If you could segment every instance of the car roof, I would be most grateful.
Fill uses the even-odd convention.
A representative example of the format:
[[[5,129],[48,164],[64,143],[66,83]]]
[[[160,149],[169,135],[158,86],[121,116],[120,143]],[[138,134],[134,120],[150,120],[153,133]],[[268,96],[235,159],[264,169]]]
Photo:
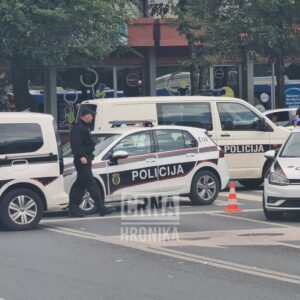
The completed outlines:
[[[205,102],[216,101],[225,101],[227,100],[240,102],[244,103],[246,101],[241,99],[229,97],[207,96],[180,96],[182,97],[174,96],[146,96],[141,97],[130,97],[112,98],[96,99],[83,101],[81,104],[99,104],[100,102],[104,103],[113,102],[120,102],[124,101],[124,102],[128,101],[137,102],[143,101],[147,102],[148,101],[150,102],[154,100],[158,102],[162,101],[163,102],[167,102],[171,100],[173,101],[171,102],[194,101],[201,101]]]
[[[276,112],[289,111],[293,111],[295,110],[296,112],[297,108],[278,108],[280,109],[265,110],[267,111],[263,112],[263,114],[276,113]]]
[[[111,128],[92,132],[93,135],[100,134],[118,134],[131,133],[148,130],[155,129],[166,129],[170,130],[171,129],[180,130],[195,131],[199,131],[202,133],[206,132],[207,130],[205,129],[192,127],[182,126],[163,125],[159,125],[157,126],[150,127],[138,126],[124,126]]]
[[[1,120],[5,119],[22,120],[22,119],[28,121],[26,120],[30,120],[33,122],[41,120],[53,120],[53,116],[48,114],[41,113],[27,112],[0,112],[0,116]]]

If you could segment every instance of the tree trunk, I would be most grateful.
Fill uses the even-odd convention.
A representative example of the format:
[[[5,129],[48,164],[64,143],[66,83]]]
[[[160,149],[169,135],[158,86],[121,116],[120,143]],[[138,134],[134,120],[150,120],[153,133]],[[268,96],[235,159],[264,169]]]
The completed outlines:
[[[198,69],[196,63],[195,65],[195,61],[197,57],[195,42],[193,40],[189,40],[188,43],[189,57],[190,61],[190,65],[189,69],[190,71],[191,89],[191,95],[196,95],[198,92],[199,87],[198,86]]]
[[[13,90],[13,98],[15,105],[17,111],[22,111],[26,109],[30,109],[30,111],[34,112],[38,111],[38,107],[34,97],[29,93],[28,84],[28,80],[25,60],[19,57],[14,57],[10,60],[11,64],[11,71]]]
[[[285,99],[285,95],[284,90],[285,90],[284,69],[284,62],[282,54],[281,53],[276,56],[275,65],[275,69],[277,84],[277,92],[278,106],[279,108],[283,108],[286,107]]]

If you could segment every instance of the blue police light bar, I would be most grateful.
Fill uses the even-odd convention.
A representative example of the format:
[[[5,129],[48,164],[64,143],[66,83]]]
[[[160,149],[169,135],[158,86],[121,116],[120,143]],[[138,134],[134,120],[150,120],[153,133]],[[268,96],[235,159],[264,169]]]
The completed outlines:
[[[120,127],[122,125],[142,125],[146,127],[153,127],[153,122],[155,122],[155,120],[114,120],[109,122],[112,126],[113,127]]]

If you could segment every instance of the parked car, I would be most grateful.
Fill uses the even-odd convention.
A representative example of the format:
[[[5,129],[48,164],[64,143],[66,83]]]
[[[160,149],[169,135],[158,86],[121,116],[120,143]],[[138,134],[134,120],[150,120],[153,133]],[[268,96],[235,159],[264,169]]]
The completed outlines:
[[[97,144],[94,154],[93,169],[94,176],[101,189],[105,201],[120,200],[133,197],[152,197],[168,195],[188,195],[193,204],[210,204],[217,198],[219,191],[227,186],[229,179],[228,172],[224,157],[224,151],[215,144],[207,135],[203,129],[178,126],[157,126],[153,127],[133,126],[123,126],[104,130],[100,132],[92,132],[97,142],[102,141]],[[65,159],[65,189],[68,194],[76,178],[76,171],[72,163],[73,159],[68,144],[64,147]],[[86,194],[79,208],[87,212],[95,211],[93,200]]]
[[[181,96],[183,97],[147,97],[125,98],[105,100],[89,100],[82,102],[81,107],[87,106],[91,109],[97,112],[93,125],[93,130],[96,131],[102,130],[110,127],[109,121],[121,119],[125,118],[135,120],[137,115],[142,119],[153,119],[155,125],[167,125],[188,126],[206,129],[210,137],[224,150],[226,163],[232,180],[236,179],[243,185],[251,188],[255,188],[263,183],[264,177],[270,166],[270,162],[264,156],[265,151],[281,146],[289,134],[289,130],[285,128],[277,126],[273,123],[250,104],[243,100],[229,97]]]
[[[60,210],[68,206],[68,195],[64,192],[63,177],[63,160],[58,137],[55,130],[55,126],[53,117],[45,114],[27,113],[0,113],[0,210],[0,222],[9,229],[16,230],[24,230],[34,228],[39,222],[42,216],[43,211],[49,211]]]
[[[300,211],[300,150],[300,127],[296,127],[291,133],[285,144],[281,148],[278,153],[278,154],[273,150],[266,152],[266,157],[274,159],[274,163],[271,167],[270,172],[266,177],[264,183],[263,207],[266,218],[272,220],[277,220],[282,218],[284,212],[295,211]]]
[[[297,108],[282,108],[280,109],[268,110],[262,113],[268,118],[275,124],[278,126],[282,126],[287,128],[291,130],[294,128],[294,122],[296,114]]]

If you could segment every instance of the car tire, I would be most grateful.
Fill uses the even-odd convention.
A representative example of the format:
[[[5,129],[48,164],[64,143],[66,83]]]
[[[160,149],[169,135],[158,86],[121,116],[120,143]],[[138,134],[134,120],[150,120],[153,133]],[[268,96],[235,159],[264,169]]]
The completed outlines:
[[[219,180],[215,174],[215,173],[209,170],[200,170],[195,174],[191,184],[190,199],[193,205],[208,205],[213,203],[217,197],[220,190],[220,184]]]
[[[277,220],[281,220],[283,218],[284,212],[280,211],[271,211],[267,210],[266,206],[265,205],[265,198],[263,194],[263,208],[264,214],[267,220],[272,220],[276,221]]]
[[[252,189],[260,187],[263,182],[263,179],[246,179],[244,180],[239,180],[238,182],[242,185],[247,188]]]
[[[7,229],[16,231],[27,230],[32,229],[37,226],[42,216],[43,211],[43,207],[41,199],[38,194],[31,190],[26,188],[18,188],[5,194],[0,203],[0,216],[1,222]]]

